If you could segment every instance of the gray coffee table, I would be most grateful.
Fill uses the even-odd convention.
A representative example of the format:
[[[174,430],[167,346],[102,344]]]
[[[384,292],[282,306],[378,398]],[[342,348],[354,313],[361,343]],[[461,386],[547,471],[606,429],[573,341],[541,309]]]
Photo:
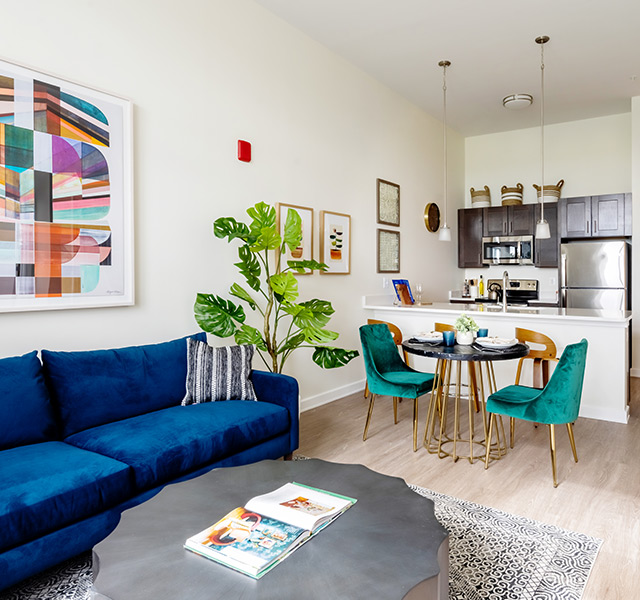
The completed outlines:
[[[376,473],[361,465],[345,465],[312,459],[296,461],[264,461],[246,466],[218,469],[192,480],[170,485],[149,501],[124,513],[116,531],[94,548],[94,597],[115,600],[239,599],[282,600],[299,597],[307,599],[383,599],[420,598],[428,600],[446,600],[448,593],[448,532],[435,520],[432,502],[409,489],[403,480]],[[358,502],[329,526],[258,581],[183,549],[185,540],[253,496],[271,491],[291,480],[357,498]]]

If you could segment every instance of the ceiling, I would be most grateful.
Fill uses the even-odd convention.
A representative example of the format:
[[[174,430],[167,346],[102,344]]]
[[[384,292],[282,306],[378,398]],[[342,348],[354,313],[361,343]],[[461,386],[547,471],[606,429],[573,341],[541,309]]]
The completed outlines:
[[[534,38],[547,34],[551,39],[545,46],[545,123],[555,123],[629,112],[631,108],[631,97],[640,95],[640,3],[636,0],[399,0],[254,0],[259,4],[436,117],[442,117],[442,68],[437,66],[440,60],[448,59],[453,64],[447,70],[447,122],[465,137],[536,126],[540,123],[540,48]],[[503,108],[501,98],[514,93],[531,93],[535,103],[529,108],[514,111]]]

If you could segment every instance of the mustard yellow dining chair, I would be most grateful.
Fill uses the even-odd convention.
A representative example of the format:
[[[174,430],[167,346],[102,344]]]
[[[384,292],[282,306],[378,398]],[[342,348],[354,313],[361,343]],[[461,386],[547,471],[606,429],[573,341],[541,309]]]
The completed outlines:
[[[495,422],[495,414],[503,415],[533,422],[547,424],[549,428],[551,457],[553,478],[553,485],[557,488],[555,425],[566,424],[575,463],[578,460],[572,424],[578,417],[584,378],[588,343],[585,338],[579,342],[567,346],[547,384],[542,390],[528,386],[514,385],[508,386],[490,395],[486,404],[486,409],[490,416],[485,459],[485,469],[488,468],[492,432]]]
[[[536,331],[515,327],[515,337],[521,343],[528,344],[535,344],[544,347],[541,349],[534,349],[530,348],[529,354],[519,360],[517,367],[515,381],[515,385],[519,385],[521,378],[523,365],[525,361],[532,360],[532,388],[543,389],[549,381],[549,370],[550,364],[558,362],[556,344],[551,338],[544,334]],[[515,418],[510,417],[510,447],[514,448],[515,430]]]
[[[413,451],[417,451],[418,403],[418,397],[431,392],[435,375],[416,371],[407,365],[400,356],[388,326],[382,323],[362,325],[359,329],[367,380],[371,396],[362,441],[366,441],[376,395],[392,396],[394,403],[394,420],[397,424],[397,404],[398,398],[410,398],[414,400],[413,413]]]

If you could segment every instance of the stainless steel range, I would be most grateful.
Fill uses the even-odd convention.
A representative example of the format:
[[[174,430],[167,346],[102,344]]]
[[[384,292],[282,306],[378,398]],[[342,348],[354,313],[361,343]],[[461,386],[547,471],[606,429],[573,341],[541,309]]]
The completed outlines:
[[[538,280],[524,279],[513,279],[509,278],[507,283],[506,298],[508,305],[528,305],[529,301],[535,300],[539,300],[539,284]],[[498,301],[502,301],[503,285],[503,279],[488,279],[487,284],[487,289],[498,291]]]

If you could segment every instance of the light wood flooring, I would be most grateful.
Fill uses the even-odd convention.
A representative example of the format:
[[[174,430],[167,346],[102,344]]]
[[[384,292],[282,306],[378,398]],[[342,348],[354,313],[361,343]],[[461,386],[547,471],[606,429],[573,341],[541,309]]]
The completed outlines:
[[[471,464],[466,460],[439,459],[420,446],[417,452],[412,452],[412,401],[402,401],[399,406],[399,423],[394,426],[391,398],[377,397],[367,441],[361,441],[368,403],[360,393],[302,413],[299,454],[341,463],[360,463],[372,469],[436,491],[600,538],[604,540],[582,600],[636,599],[640,597],[640,379],[632,379],[631,419],[628,425],[579,418],[574,427],[579,463],[574,463],[565,427],[556,427],[557,446],[558,488],[553,488],[547,427],[517,422],[515,447],[500,461],[491,463],[487,471],[481,461]],[[428,404],[428,395],[420,400],[419,442],[423,436]]]

